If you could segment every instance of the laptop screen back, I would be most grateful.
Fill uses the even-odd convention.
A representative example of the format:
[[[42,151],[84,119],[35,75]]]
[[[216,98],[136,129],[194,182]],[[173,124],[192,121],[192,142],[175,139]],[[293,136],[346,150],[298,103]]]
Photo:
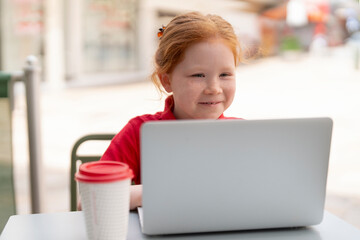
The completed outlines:
[[[327,118],[306,119],[248,120],[196,120],[149,122],[143,125],[141,131],[141,169],[143,189],[143,232],[147,234],[163,234],[220,231],[305,226],[321,223],[323,215],[332,127],[332,120]]]

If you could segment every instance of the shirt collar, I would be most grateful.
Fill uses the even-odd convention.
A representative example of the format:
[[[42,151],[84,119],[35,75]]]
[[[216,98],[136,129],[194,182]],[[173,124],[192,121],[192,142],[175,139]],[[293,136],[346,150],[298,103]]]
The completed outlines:
[[[221,114],[219,118],[217,119],[225,119],[226,117],[225,118],[224,114]]]

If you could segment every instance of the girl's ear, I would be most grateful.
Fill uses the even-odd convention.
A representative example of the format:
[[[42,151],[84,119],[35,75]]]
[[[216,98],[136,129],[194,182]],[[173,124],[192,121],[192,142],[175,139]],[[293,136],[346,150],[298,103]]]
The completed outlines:
[[[158,76],[163,87],[166,91],[166,92],[171,93],[172,91],[170,80],[170,75],[166,73],[162,74],[158,74]]]

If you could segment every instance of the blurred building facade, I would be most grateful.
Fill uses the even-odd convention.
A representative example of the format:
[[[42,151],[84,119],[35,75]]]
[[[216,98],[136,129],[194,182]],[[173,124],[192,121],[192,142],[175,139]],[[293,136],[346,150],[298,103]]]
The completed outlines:
[[[158,28],[167,24],[172,17],[182,12],[189,11],[201,11],[207,13],[214,13],[223,16],[234,25],[237,31],[244,36],[245,41],[251,39],[260,39],[256,13],[258,4],[249,4],[244,1],[220,0],[190,0],[184,1],[170,0],[166,1],[156,0],[67,0],[63,1],[53,0],[5,0],[0,3],[1,18],[0,69],[7,71],[16,71],[22,68],[24,60],[28,54],[39,56],[43,82],[54,87],[73,85],[88,85],[141,80],[145,78],[152,69],[152,58],[158,42],[157,35]]]
[[[299,41],[303,48],[308,49],[315,31],[323,34],[328,19],[333,20],[330,9],[329,4],[335,1],[325,0],[308,1],[304,0],[257,0],[170,0],[164,1],[156,0],[4,0],[0,2],[1,17],[0,22],[0,69],[7,71],[16,71],[22,68],[24,60],[30,54],[38,56],[42,72],[42,78],[44,83],[54,88],[75,85],[91,85],[135,81],[141,80],[147,77],[152,68],[152,58],[158,42],[157,35],[158,28],[167,24],[172,17],[182,12],[189,11],[199,11],[221,15],[233,25],[245,49],[245,55],[257,55],[259,46],[264,56],[277,54],[283,43],[283,36],[291,35],[297,37],[296,41],[290,38],[290,46]],[[292,1],[299,8],[299,2],[307,5],[308,16],[301,16],[297,10],[289,21],[289,5]],[[340,44],[343,39],[340,33],[336,33],[339,39],[333,36],[332,45]],[[300,17],[304,23],[290,28],[287,23],[296,21]],[[334,26],[338,21],[332,21]]]

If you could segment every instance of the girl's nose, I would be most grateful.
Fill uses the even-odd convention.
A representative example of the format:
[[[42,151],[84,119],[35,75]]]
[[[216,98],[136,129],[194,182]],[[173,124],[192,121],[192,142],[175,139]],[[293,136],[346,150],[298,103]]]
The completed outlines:
[[[206,88],[204,89],[204,93],[206,94],[213,95],[222,93],[222,90],[219,79],[209,79],[207,82]]]

